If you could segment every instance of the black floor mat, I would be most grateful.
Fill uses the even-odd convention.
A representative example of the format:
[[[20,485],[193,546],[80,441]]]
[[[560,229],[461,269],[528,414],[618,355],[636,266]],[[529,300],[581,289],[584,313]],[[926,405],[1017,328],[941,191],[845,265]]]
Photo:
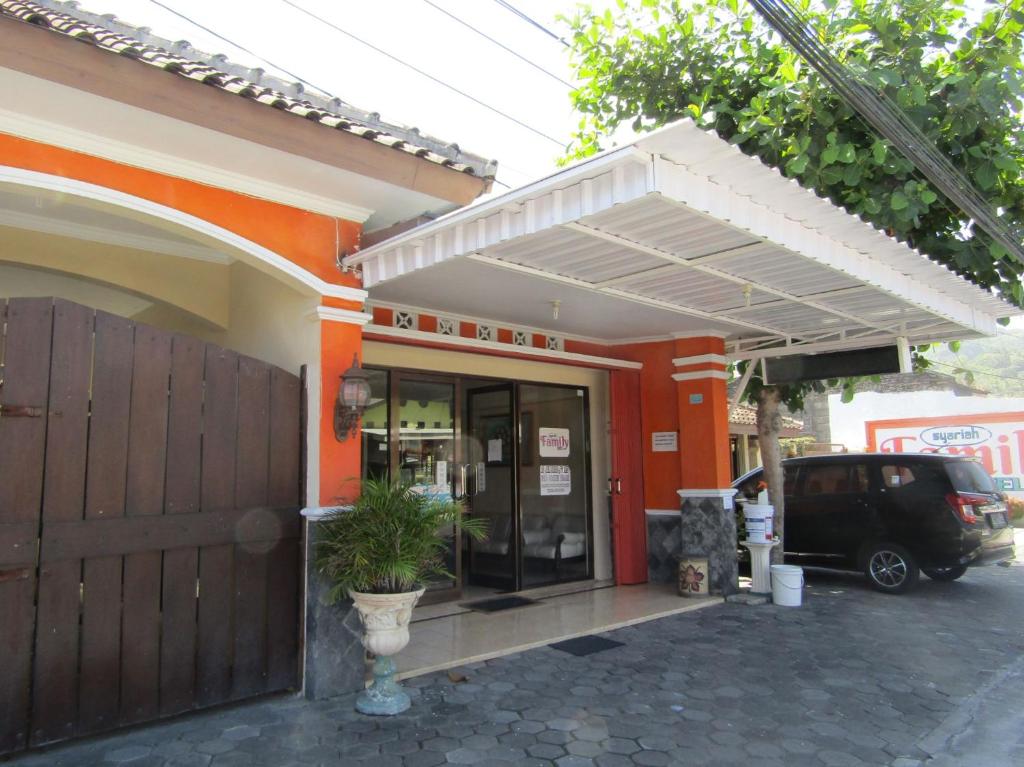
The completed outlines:
[[[566,652],[576,656],[584,656],[621,646],[625,643],[594,635],[588,635],[550,644],[552,648]]]
[[[479,612],[490,613],[536,604],[538,600],[535,600],[517,596],[505,596],[464,603],[460,606]]]

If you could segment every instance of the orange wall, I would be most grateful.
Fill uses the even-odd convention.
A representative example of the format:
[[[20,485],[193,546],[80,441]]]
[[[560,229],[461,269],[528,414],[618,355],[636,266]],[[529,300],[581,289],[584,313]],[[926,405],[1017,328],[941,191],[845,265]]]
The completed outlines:
[[[341,273],[336,266],[337,249],[355,250],[361,228],[358,223],[335,218],[130,166],[72,151],[0,133],[0,156],[2,164],[94,184],[119,191],[173,208],[222,227],[261,245],[301,266],[326,281],[336,284],[360,285],[354,275]]]
[[[726,381],[711,377],[676,382],[679,417],[684,429],[680,443],[681,489],[724,489],[729,487],[731,480],[728,413],[728,399]],[[681,358],[709,354],[725,355],[724,339],[712,336],[678,339],[674,341],[674,358]],[[725,363],[703,362],[674,368],[674,372],[725,371]],[[690,402],[693,394],[700,398],[700,403]]]
[[[680,501],[677,492],[681,487],[680,466],[680,453],[660,452],[655,454],[651,449],[651,432],[679,431],[679,409],[677,403],[676,383],[671,377],[674,371],[672,341],[612,346],[610,351],[615,356],[643,363],[640,374],[641,412],[644,476],[644,503],[646,509],[679,509]]]
[[[640,379],[645,509],[674,509],[679,507],[678,489],[719,489],[728,487],[731,479],[729,454],[728,403],[725,381],[711,378],[677,382],[671,377],[674,373],[689,370],[724,370],[725,366],[713,362],[676,368],[671,361],[675,358],[705,354],[724,354],[724,342],[717,337],[699,337],[610,347],[610,355],[641,362],[643,366]],[[653,452],[651,445],[652,432],[679,431],[679,452]],[[690,395],[701,395],[701,403],[691,404]]]
[[[353,354],[357,354],[361,362],[361,327],[349,323],[323,322],[321,328],[321,401],[319,473],[320,477],[319,502],[327,507],[352,500],[358,492],[358,480],[361,470],[360,440],[358,434],[339,442],[335,437],[333,423],[334,404],[337,400],[341,376],[352,364]]]

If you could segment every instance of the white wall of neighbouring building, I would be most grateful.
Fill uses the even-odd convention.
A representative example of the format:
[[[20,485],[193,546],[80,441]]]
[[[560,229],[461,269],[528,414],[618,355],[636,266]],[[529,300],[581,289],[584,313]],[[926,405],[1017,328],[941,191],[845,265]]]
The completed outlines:
[[[958,396],[948,391],[920,391],[916,392],[883,393],[865,392],[856,394],[852,402],[843,403],[839,394],[829,394],[829,419],[831,430],[832,442],[844,444],[850,451],[864,451],[867,445],[866,422],[871,421],[925,417],[935,417],[1019,411],[1024,411],[1024,397]]]

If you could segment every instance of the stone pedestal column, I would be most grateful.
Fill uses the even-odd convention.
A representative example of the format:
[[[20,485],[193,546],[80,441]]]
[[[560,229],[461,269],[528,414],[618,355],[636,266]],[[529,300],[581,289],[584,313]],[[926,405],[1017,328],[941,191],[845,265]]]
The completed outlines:
[[[737,535],[733,497],[736,490],[700,489],[678,491],[682,501],[680,533],[681,545],[680,557],[700,557],[709,559],[709,593],[716,595],[727,596],[738,591]]]
[[[332,605],[327,603],[326,598],[329,586],[313,569],[313,556],[317,538],[318,520],[327,514],[340,510],[344,507],[305,508],[302,513],[307,520],[305,635],[303,678],[303,693],[307,699],[323,699],[364,689],[366,680],[366,667],[365,652],[362,642],[363,628],[358,614],[349,599]]]

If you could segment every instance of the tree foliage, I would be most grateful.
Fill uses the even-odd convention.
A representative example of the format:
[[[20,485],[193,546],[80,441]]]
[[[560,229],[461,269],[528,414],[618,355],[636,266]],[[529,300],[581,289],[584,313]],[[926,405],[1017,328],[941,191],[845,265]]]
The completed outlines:
[[[1023,265],[990,239],[938,192],[913,165],[881,137],[778,37],[745,1],[730,0],[619,0],[617,12],[581,8],[571,20],[573,62],[580,85],[572,97],[582,118],[568,157],[586,157],[602,148],[622,125],[643,132],[686,116],[839,205],[981,286],[998,291],[1008,300],[1024,307]],[[1021,117],[1024,80],[1024,0],[1001,0],[969,15],[962,0],[795,0],[822,43],[862,81],[892,99],[936,146],[980,189],[1014,230],[1024,216],[1024,137]],[[757,406],[758,433],[771,497],[781,532],[784,508],[779,443],[780,403],[799,411],[808,392],[841,383],[844,401],[854,396],[855,379],[770,386],[755,372],[744,396]],[[927,366],[921,350],[915,350],[915,363]]]
[[[687,116],[826,197],[982,286],[994,288],[1019,305],[1024,305],[1023,266],[990,240],[830,89],[747,5],[739,0],[639,0],[620,0],[618,12],[581,9],[570,22],[578,88],[572,98],[582,117],[570,154],[578,158],[597,151],[621,124],[645,131]],[[1024,213],[1024,133],[1021,117],[1024,76],[1024,0],[1004,0],[969,18],[963,0],[827,0],[811,5],[805,0],[800,7],[825,45],[865,82],[887,94],[984,193],[1005,219],[1018,227]]]

